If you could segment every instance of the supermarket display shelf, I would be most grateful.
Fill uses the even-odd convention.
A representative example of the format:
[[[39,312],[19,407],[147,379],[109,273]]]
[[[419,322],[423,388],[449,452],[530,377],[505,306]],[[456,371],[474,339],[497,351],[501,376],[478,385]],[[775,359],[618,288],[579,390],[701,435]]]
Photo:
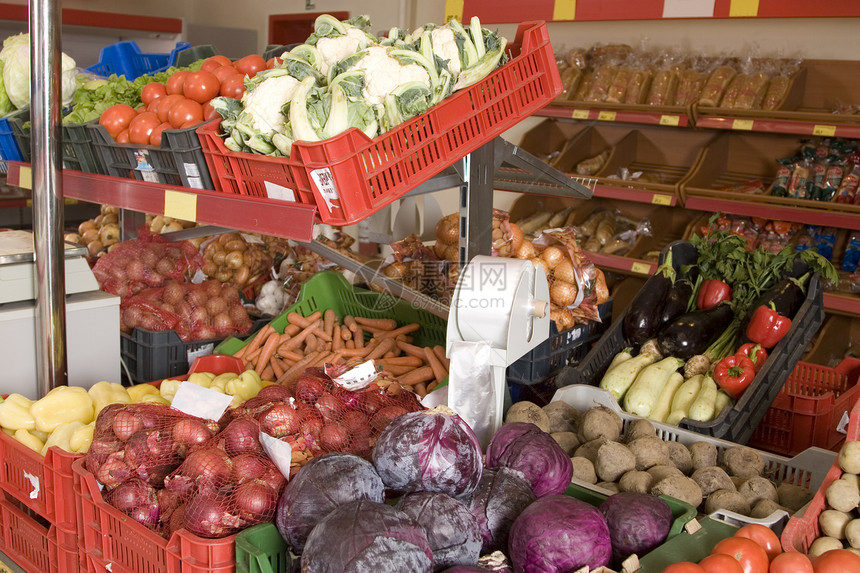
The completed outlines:
[[[110,29],[139,30],[156,33],[178,34],[182,32],[183,19],[175,18],[141,15],[135,15],[131,17],[127,14],[123,14],[99,11],[64,8],[62,12],[62,24],[69,25]],[[29,17],[27,4],[0,3],[1,20],[28,22]]]
[[[677,194],[601,184],[598,179],[590,177],[581,177],[574,174],[567,174],[572,180],[581,184],[593,192],[593,197],[599,197],[664,206],[676,206],[678,203]],[[502,169],[497,172],[494,182],[494,188],[498,190],[515,192],[562,196],[573,196],[559,185],[544,181],[540,181],[531,176],[526,177],[523,171],[511,169]]]
[[[535,113],[534,116],[557,118],[600,121],[681,127],[691,126],[691,121],[687,113],[671,113],[647,111],[619,110],[591,107],[586,103],[572,107],[547,106]]]
[[[114,205],[120,208],[155,214],[162,214],[181,219],[308,242],[312,237],[316,208],[312,206],[262,198],[250,198],[240,195],[234,195],[205,190],[192,190],[155,183],[63,170],[63,190],[65,196],[89,202]],[[8,175],[8,184],[31,188],[31,173],[29,165],[10,161]]]
[[[735,117],[707,116],[700,116],[695,119],[695,127],[740,131],[745,131],[827,137],[860,138],[860,124],[854,123],[825,123],[809,121]]]
[[[589,252],[588,257],[597,266],[626,274],[631,274],[646,277],[650,276],[656,272],[658,266],[656,262],[652,262],[620,256]]]
[[[814,225],[831,226],[854,230],[860,230],[860,217],[853,213],[788,206],[782,206],[709,197],[688,195],[682,205],[688,209],[710,212],[724,212],[732,214],[766,218]]]
[[[823,298],[824,307],[826,311],[835,313],[844,314],[850,316],[856,316],[860,315],[860,296],[840,293],[824,293]]]

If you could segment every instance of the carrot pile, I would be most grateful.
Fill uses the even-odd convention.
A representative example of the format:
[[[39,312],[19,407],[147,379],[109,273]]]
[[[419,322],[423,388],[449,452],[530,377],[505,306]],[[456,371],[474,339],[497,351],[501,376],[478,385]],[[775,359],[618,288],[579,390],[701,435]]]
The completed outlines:
[[[329,309],[322,313],[318,311],[306,317],[294,312],[287,314],[288,324],[282,334],[267,323],[235,356],[242,359],[248,369],[253,369],[265,380],[273,380],[282,385],[291,384],[309,367],[373,360],[381,370],[381,376],[374,383],[385,388],[390,396],[399,393],[403,387],[408,387],[422,398],[448,376],[449,363],[442,346],[422,347],[414,345],[410,334],[418,330],[421,325],[414,323],[398,326],[394,319],[370,318],[348,315],[339,320],[334,311]]]

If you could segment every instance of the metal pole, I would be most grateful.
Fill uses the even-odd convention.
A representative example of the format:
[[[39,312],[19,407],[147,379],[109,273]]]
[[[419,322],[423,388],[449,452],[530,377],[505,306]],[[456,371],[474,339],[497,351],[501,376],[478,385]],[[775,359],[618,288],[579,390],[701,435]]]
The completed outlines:
[[[61,138],[61,9],[57,0],[29,0],[31,77],[30,83],[31,101],[31,155],[35,260],[37,284],[36,311],[37,356],[36,371],[39,392],[42,396],[55,387],[67,383],[65,299],[63,224],[64,214],[63,210]]]

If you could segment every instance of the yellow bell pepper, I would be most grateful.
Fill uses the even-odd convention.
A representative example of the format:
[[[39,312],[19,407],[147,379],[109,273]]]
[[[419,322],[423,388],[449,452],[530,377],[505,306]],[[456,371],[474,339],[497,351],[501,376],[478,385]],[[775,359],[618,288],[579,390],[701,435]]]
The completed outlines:
[[[228,383],[239,376],[235,373],[226,373],[217,376],[213,379],[209,389],[225,394],[227,393],[226,388]]]
[[[77,421],[86,424],[94,420],[94,406],[93,401],[86,389],[74,386],[60,386],[51,390],[42,398],[33,403],[30,407],[30,414],[35,421],[35,429],[46,432],[52,432],[61,424],[68,422]]]
[[[0,404],[0,426],[12,430],[30,430],[36,427],[35,421],[30,411],[33,401],[20,394],[12,393]]]
[[[140,403],[155,403],[167,405],[171,405],[171,401],[166,399],[158,394],[145,394],[141,399]]]
[[[73,453],[85,453],[88,451],[93,439],[95,425],[95,421],[75,429],[70,439],[69,444]]]
[[[145,395],[156,394],[154,395],[159,395],[159,389],[155,385],[147,383],[134,385],[126,389],[131,399],[132,403],[139,403]]]
[[[1,431],[12,437],[14,437],[15,431],[7,428],[0,428]]]
[[[182,381],[176,380],[165,380],[160,383],[159,392],[161,397],[171,403]]]
[[[41,452],[44,446],[41,440],[25,429],[19,429],[14,432],[14,438],[20,443],[36,452],[42,453]]]
[[[227,394],[240,398],[242,402],[246,401],[256,396],[262,388],[262,381],[259,375],[253,370],[246,370],[240,376],[228,382],[225,389]]]
[[[42,455],[46,454],[48,448],[55,446],[67,452],[74,453],[70,443],[71,439],[75,432],[86,425],[79,421],[71,421],[59,424],[51,433],[44,445],[41,451]]]
[[[215,377],[212,373],[202,372],[196,372],[189,375],[187,381],[198,385],[205,388],[209,388],[212,382]]]
[[[105,381],[101,381],[93,385],[88,391],[88,393],[93,401],[95,417],[97,417],[100,411],[109,404],[116,403],[128,404],[132,401],[127,389],[120,384]]]

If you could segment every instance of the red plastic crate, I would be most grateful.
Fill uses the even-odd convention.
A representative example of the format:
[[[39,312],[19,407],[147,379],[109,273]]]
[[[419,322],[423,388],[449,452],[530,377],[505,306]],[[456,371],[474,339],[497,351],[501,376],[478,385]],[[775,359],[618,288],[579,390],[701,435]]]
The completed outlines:
[[[82,455],[67,452],[55,447],[50,447],[45,456],[30,449],[5,433],[0,433],[0,488],[21,503],[52,524],[72,530],[76,528],[75,504],[73,496],[67,494],[73,491],[73,482],[72,463]]]
[[[562,86],[545,22],[540,21],[520,23],[514,42],[507,47],[511,60],[474,85],[459,91],[422,114],[373,139],[356,128],[321,142],[295,142],[289,159],[229,151],[225,146],[214,123],[201,126],[197,131],[216,191],[262,198],[270,197],[266,185],[272,184],[292,190],[298,203],[316,205],[320,221],[335,226],[355,223],[404,194],[546,105],[561,92]],[[315,178],[326,180],[324,197]]]
[[[821,535],[819,524],[819,516],[825,507],[825,493],[830,484],[841,477],[842,471],[836,459],[812,500],[801,517],[792,516],[782,533],[780,540],[784,551],[798,551],[806,553],[814,540]],[[853,403],[849,419],[846,438],[847,442],[860,440],[860,401]]]
[[[835,369],[806,362],[798,362],[778,395],[751,437],[748,446],[788,456],[793,456],[810,447],[815,446],[833,450],[838,448],[846,437],[836,429],[844,414],[850,410],[860,393],[860,358],[845,358]]]
[[[0,494],[0,514],[2,514],[2,551],[20,567],[29,573],[74,573],[81,570],[81,563],[76,530],[66,530],[48,522],[7,494]],[[67,495],[74,498],[70,490]]]

